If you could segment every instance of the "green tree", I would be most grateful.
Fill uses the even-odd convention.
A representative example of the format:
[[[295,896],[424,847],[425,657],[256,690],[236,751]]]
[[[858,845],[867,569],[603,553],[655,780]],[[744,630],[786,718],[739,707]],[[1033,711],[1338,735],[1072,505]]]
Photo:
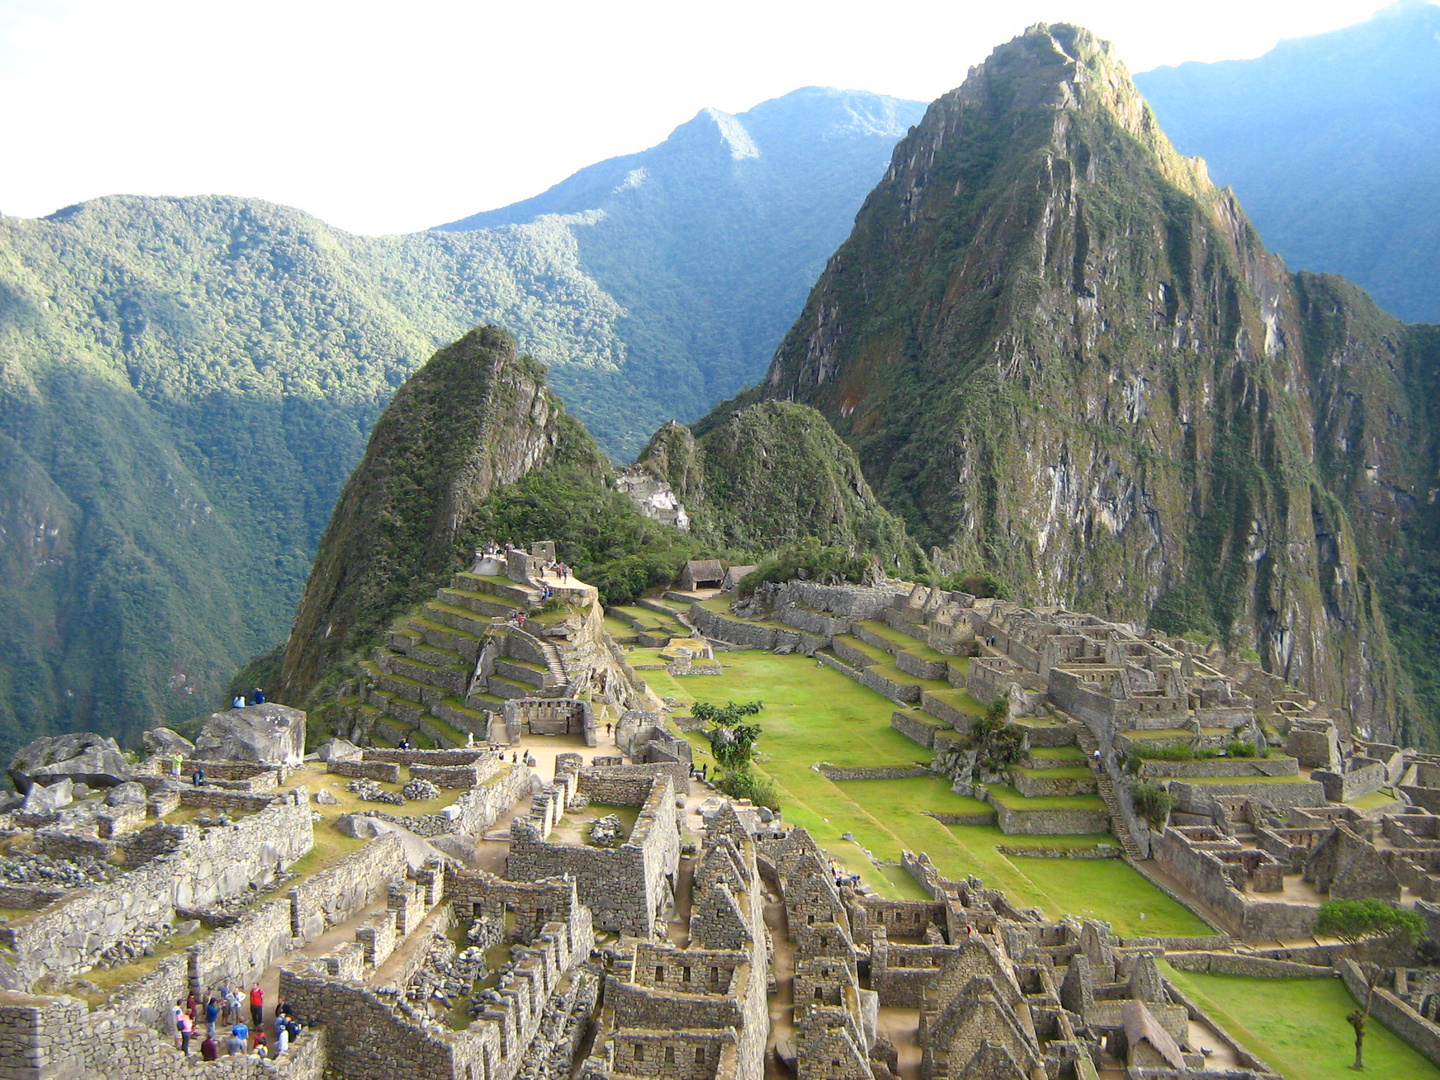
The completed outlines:
[[[1411,949],[1424,935],[1424,921],[1416,912],[1391,905],[1377,898],[1331,900],[1321,905],[1314,929],[1315,935],[1337,937],[1366,976],[1367,992],[1363,1010],[1357,1008],[1346,1017],[1355,1032],[1356,1056],[1353,1068],[1363,1069],[1363,1040],[1377,982],[1384,963]]]
[[[759,725],[742,723],[743,717],[757,715],[764,706],[761,701],[740,704],[729,702],[723,706],[702,702],[696,703],[692,710],[694,717],[713,725],[707,732],[712,754],[720,767],[728,772],[743,772],[748,770],[753,754],[754,747],[763,730]]]

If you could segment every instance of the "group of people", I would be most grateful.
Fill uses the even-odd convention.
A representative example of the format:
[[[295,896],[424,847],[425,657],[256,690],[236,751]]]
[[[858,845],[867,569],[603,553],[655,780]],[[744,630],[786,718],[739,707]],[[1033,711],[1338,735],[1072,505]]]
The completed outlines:
[[[570,574],[570,567],[566,564],[556,561],[551,561],[546,568],[549,572],[559,577],[562,583],[566,583]]]
[[[265,703],[265,694],[263,688],[257,687],[253,690],[249,703],[250,705],[260,705]],[[235,695],[232,700],[232,707],[237,709],[247,707],[247,701],[245,695]]]
[[[178,1046],[185,1055],[189,1055],[192,1041],[197,1034],[204,1034],[198,1048],[202,1060],[213,1061],[223,1055],[252,1054],[262,1058],[284,1054],[301,1029],[283,996],[276,1004],[272,1023],[274,1039],[273,1044],[267,1039],[264,1020],[264,992],[257,981],[244,995],[238,987],[219,987],[202,1000],[194,993],[176,1001],[174,1012]],[[247,996],[249,1007],[248,1024],[244,1009]]]

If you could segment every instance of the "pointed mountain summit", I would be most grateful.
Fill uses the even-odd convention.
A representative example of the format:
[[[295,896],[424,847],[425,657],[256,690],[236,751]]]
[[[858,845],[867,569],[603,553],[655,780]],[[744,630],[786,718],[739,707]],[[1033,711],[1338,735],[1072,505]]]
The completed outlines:
[[[1408,714],[1375,584],[1427,482],[1420,449],[1430,438],[1422,388],[1396,360],[1421,339],[1340,279],[1293,274],[1263,248],[1231,192],[1213,187],[1201,162],[1176,153],[1109,45],[1076,27],[1039,25],[998,49],[905,138],[777,354],[758,394],[816,406],[855,450],[874,490],[946,568],[995,571],[1017,596],[1214,636],[1232,648],[1256,648],[1266,667],[1344,707],[1360,729],[1393,737]]]

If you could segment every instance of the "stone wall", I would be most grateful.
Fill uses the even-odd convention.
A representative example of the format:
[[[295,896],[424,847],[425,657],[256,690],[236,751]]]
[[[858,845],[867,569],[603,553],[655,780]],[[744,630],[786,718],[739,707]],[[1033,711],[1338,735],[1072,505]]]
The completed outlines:
[[[680,828],[675,803],[675,788],[668,774],[652,779],[650,792],[626,841],[619,848],[609,849],[553,844],[544,840],[535,822],[518,817],[512,821],[507,876],[519,881],[534,881],[570,874],[576,879],[579,897],[593,912],[595,924],[603,929],[649,938],[658,919],[673,901],[673,887],[679,862]]]
[[[1001,831],[1006,834],[1037,835],[1090,834],[1107,832],[1111,826],[1109,812],[1102,808],[1087,810],[1083,809],[1037,810],[1008,808],[997,800],[991,800]]]
[[[1198,951],[1194,952],[1167,952],[1165,960],[1177,969],[1195,972],[1273,978],[1330,978],[1334,972],[1330,967],[1274,959],[1233,952]]]
[[[917,714],[897,711],[892,714],[891,726],[918,744],[928,749],[934,747],[937,731],[941,730]]]
[[[94,1077],[121,1078],[128,1080],[321,1080],[326,1058],[325,1035],[306,1030],[283,1056],[265,1061],[250,1055],[226,1056],[215,1062],[202,1062],[194,1051],[189,1058],[181,1055],[170,1037],[142,1029],[128,1028],[111,1010],[87,1013],[84,1003],[69,997],[50,998],[0,992],[0,1077],[4,1080],[65,1080]]]
[[[1152,855],[1157,865],[1175,878],[1184,882],[1222,929],[1245,940],[1284,940],[1307,937],[1311,934],[1319,906],[1252,899],[1233,887],[1222,865],[1188,842],[1178,830],[1172,827],[1152,841]]]
[[[175,908],[197,909],[269,882],[313,847],[311,811],[301,795],[290,795],[267,806],[264,810],[223,827],[178,826],[181,840],[173,852],[156,858],[110,884],[75,891],[33,915],[0,928],[0,941],[15,950],[14,966],[28,985],[45,974],[70,975],[90,968],[101,951],[123,933],[172,921]]]
[[[1434,1064],[1440,1065],[1440,1027],[1422,1017],[1406,1003],[1384,987],[1377,985],[1370,1008],[1373,1016]],[[1359,967],[1352,959],[1341,959],[1337,966],[1340,974],[1351,994],[1357,1001],[1365,1001],[1368,992],[1366,980]]]
[[[931,770],[925,766],[841,767],[822,762],[818,771],[829,780],[836,781],[879,779],[903,779],[923,777],[931,774]]]
[[[1179,812],[1217,818],[1222,813],[1215,799],[1224,796],[1245,796],[1269,803],[1281,809],[1296,807],[1317,807],[1326,805],[1325,789],[1315,781],[1265,784],[1262,788],[1255,784],[1246,784],[1238,779],[1232,783],[1188,783],[1183,780],[1171,780],[1167,786],[1176,799],[1175,807]]]
[[[505,772],[490,778],[477,787],[465,792],[450,805],[433,814],[419,815],[394,814],[376,809],[362,811],[368,816],[400,825],[423,837],[432,837],[450,834],[473,835],[488,829],[512,806],[528,793],[531,772],[527,766],[517,763],[507,767]]]
[[[662,776],[668,776],[676,791],[688,791],[689,765],[683,762],[653,762],[639,765],[593,766],[579,770],[577,791],[592,801],[614,805],[643,805],[651,796],[653,783]]]
[[[957,731],[968,734],[973,726],[975,717],[963,712],[925,690],[921,697],[921,704],[924,709],[948,724]]]
[[[394,763],[375,761],[334,760],[328,763],[328,772],[342,777],[370,779],[379,782],[400,783],[400,766]]]
[[[748,621],[715,612],[698,604],[692,604],[689,618],[704,636],[752,649],[797,652],[808,656],[829,645],[830,638],[800,630],[792,630]]]
[[[1342,802],[1360,798],[1378,791],[1387,784],[1387,768],[1383,762],[1371,761],[1367,764],[1361,764],[1344,772],[1316,769],[1311,772],[1311,777],[1322,785],[1326,798],[1333,802]],[[1362,762],[1368,759],[1357,759]]]

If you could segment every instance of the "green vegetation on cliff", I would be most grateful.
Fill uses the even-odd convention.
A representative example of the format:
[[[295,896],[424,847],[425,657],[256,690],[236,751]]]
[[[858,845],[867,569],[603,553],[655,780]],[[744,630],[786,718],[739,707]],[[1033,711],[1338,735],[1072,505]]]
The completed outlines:
[[[893,576],[911,575],[923,568],[925,560],[899,520],[886,510],[869,488],[855,455],[819,412],[807,406],[768,400],[733,412],[698,437],[688,428],[672,423],[658,431],[636,464],[668,483],[692,517],[694,535],[716,546],[763,554],[808,540],[859,557],[875,556],[885,572]]]
[[[1413,718],[1382,610],[1383,564],[1406,513],[1424,498],[1429,435],[1395,355],[1412,333],[1343,281],[1291,274],[1263,248],[1233,196],[1210,185],[1202,164],[1178,156],[1108,46],[1077,27],[1040,25],[999,49],[957,90],[940,98],[903,142],[779,351],[760,392],[768,398],[814,405],[856,452],[870,485],[922,544],[939,548],[939,573],[990,570],[1018,598],[1140,620],[1216,635],[1230,648],[1254,647],[1268,668],[1340,707],[1375,736],[1394,737]],[[712,415],[696,427],[711,432],[722,418]]]

